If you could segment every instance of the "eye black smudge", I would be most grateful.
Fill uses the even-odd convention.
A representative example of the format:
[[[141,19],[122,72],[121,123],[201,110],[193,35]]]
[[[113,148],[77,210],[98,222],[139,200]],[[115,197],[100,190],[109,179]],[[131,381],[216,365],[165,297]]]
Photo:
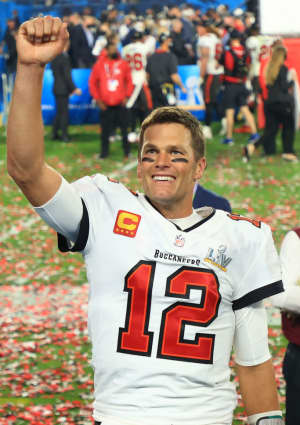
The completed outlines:
[[[147,157],[143,157],[142,160],[142,162],[154,162],[154,159]]]
[[[189,161],[187,159],[183,158],[175,158],[170,161],[172,162],[179,162],[188,163]]]

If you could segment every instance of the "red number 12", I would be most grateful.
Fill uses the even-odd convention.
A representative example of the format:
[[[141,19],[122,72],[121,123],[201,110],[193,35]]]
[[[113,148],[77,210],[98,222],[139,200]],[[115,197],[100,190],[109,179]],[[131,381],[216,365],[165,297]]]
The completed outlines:
[[[206,327],[217,317],[221,297],[219,291],[219,282],[214,272],[206,269],[183,266],[168,278],[165,292],[166,296],[189,300],[191,289],[202,290],[201,302],[197,304],[188,302],[176,302],[163,311],[158,344],[157,357],[175,360],[204,363],[212,363],[215,338],[215,334],[196,333],[194,340],[188,340],[184,338],[185,325],[192,325]],[[148,330],[152,298],[152,291],[156,262],[145,262],[141,261],[129,271],[126,277],[124,290],[129,293],[126,314],[125,327],[119,329],[118,347],[116,351],[138,355],[150,356],[152,351],[153,333]]]

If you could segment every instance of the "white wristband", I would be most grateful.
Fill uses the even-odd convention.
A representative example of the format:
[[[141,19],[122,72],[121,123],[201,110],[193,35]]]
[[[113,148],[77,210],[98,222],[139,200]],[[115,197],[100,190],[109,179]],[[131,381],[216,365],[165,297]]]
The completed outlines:
[[[264,412],[252,415],[248,417],[248,419],[249,425],[284,425],[282,417],[282,412],[278,410],[276,411],[272,411]]]

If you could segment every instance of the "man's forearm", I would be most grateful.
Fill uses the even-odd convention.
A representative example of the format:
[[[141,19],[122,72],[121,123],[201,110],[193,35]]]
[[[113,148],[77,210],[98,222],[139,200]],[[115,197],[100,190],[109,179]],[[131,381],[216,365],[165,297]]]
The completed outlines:
[[[200,76],[203,80],[206,74],[207,70],[207,68],[208,58],[205,57],[201,59],[200,68]]]
[[[237,365],[237,370],[243,402],[248,416],[258,413],[279,410],[279,404],[273,366],[271,359],[256,366],[243,366]]]
[[[184,85],[183,85],[180,77],[179,74],[172,74],[171,76],[172,82],[176,84],[182,89],[184,89]]]
[[[43,126],[41,108],[41,97],[44,69],[38,65],[19,65],[18,67],[8,121],[7,136],[7,160],[8,172],[16,179],[26,179],[40,171],[44,161]]]

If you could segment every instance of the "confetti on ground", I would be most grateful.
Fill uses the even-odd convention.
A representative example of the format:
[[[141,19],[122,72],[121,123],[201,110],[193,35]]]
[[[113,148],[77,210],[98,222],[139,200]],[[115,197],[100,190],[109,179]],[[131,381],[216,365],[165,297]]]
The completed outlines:
[[[62,423],[71,424],[91,424],[91,405],[93,386],[91,369],[89,365],[90,359],[90,348],[87,332],[87,313],[88,285],[75,286],[70,284],[54,285],[36,285],[17,286],[5,285],[1,286],[0,317],[1,332],[0,337],[0,363],[1,377],[0,400],[9,397],[28,401],[39,398],[50,401],[57,398],[61,400],[59,404],[51,405],[16,406],[10,403],[0,406],[0,425],[17,424],[14,418],[26,421],[32,425],[60,423],[61,413],[65,414],[66,420]],[[71,401],[67,398],[77,398],[80,391],[80,399]],[[46,422],[42,422],[44,418],[48,418]]]

